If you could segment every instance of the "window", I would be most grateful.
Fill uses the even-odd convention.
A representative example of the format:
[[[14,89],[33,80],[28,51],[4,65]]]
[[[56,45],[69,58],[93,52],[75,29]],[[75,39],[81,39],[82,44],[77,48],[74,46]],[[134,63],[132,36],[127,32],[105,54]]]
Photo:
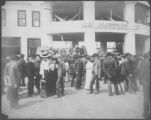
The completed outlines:
[[[18,10],[18,26],[26,26],[26,11],[24,10]]]
[[[2,9],[2,26],[6,26],[6,9]]]
[[[35,27],[40,27],[40,12],[38,11],[33,11],[32,14],[32,26]]]

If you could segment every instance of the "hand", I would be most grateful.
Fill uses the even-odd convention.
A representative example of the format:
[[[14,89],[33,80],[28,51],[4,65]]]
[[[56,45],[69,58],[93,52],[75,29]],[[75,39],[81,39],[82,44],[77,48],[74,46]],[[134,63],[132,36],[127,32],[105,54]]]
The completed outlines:
[[[128,75],[131,77],[132,77],[132,74]]]

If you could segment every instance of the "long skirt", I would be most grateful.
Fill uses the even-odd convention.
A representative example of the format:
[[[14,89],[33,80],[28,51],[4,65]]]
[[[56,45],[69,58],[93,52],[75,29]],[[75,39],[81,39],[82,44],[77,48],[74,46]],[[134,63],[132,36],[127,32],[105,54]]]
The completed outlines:
[[[53,69],[55,70],[53,71],[50,70],[49,72],[47,85],[49,86],[47,86],[48,94],[55,94],[56,92],[56,87],[57,77],[58,79],[57,74],[57,69]]]

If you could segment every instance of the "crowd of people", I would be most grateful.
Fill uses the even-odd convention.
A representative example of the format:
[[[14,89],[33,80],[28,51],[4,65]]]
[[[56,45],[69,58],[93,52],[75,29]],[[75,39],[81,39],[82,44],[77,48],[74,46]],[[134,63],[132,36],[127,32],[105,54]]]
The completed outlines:
[[[65,91],[64,86],[65,82],[69,82],[71,87],[75,87],[75,89],[79,90],[82,88],[88,89],[90,94],[96,94],[100,93],[100,86],[99,82],[104,80],[104,84],[108,84],[108,90],[109,96],[113,96],[114,94],[112,90],[112,83],[114,86],[115,95],[119,95],[123,93],[128,92],[132,94],[137,94],[137,91],[139,91],[138,82],[139,80],[139,84],[143,85],[144,105],[144,112],[143,114],[145,117],[149,115],[150,97],[150,52],[143,55],[131,55],[130,53],[126,53],[122,55],[120,55],[110,52],[105,53],[107,54],[94,53],[92,56],[88,55],[85,49],[79,47],[75,47],[70,54],[61,54],[57,51],[53,52],[47,51],[43,51],[42,55],[36,54],[37,55],[31,54],[29,55],[27,60],[24,60],[24,55],[22,54],[14,56],[7,57],[7,63],[4,68],[4,86],[6,85],[8,87],[7,94],[10,101],[10,106],[15,107],[18,103],[18,88],[21,86],[25,86],[25,77],[29,78],[28,79],[28,96],[31,97],[34,95],[34,85],[36,86],[38,93],[36,94],[42,97],[47,97],[55,93],[59,97],[64,96]],[[125,84],[123,89],[121,85],[122,81]],[[120,86],[120,91],[118,86]]]

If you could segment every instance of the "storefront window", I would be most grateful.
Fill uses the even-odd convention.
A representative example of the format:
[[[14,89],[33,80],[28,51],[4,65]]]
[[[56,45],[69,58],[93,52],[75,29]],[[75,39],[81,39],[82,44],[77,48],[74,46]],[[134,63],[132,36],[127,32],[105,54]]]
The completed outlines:
[[[26,11],[24,10],[18,10],[18,26],[26,26]]]
[[[35,27],[40,27],[40,12],[38,11],[33,11],[32,14],[32,26]]]

